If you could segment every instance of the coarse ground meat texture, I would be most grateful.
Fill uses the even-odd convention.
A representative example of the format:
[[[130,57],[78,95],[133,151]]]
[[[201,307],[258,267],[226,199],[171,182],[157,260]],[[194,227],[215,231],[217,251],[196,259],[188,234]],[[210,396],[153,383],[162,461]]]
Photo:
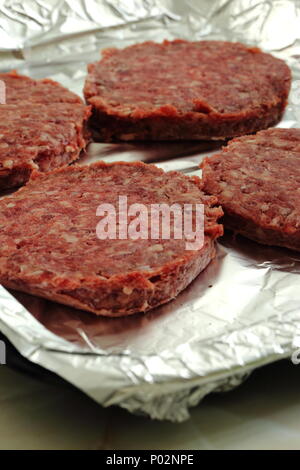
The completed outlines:
[[[287,65],[282,61],[253,47],[248,47],[243,44],[219,41],[209,41],[191,42],[183,40],[175,40],[161,43],[147,42],[128,47],[122,50],[114,49],[104,50],[102,60],[88,66],[88,75],[84,90],[86,100],[93,108],[91,124],[97,133],[99,139],[104,141],[123,140],[199,140],[224,139],[247,134],[273,126],[280,120],[287,102],[291,80],[291,74]]]
[[[33,170],[48,171],[68,164],[79,158],[80,154],[85,148],[89,139],[89,132],[87,128],[87,121],[90,114],[90,108],[85,105],[80,98],[57,83],[49,79],[39,80],[34,80],[28,77],[20,75],[14,72],[0,74],[0,80],[4,81],[6,88],[6,104],[0,104],[0,190],[16,187],[25,183]]]
[[[220,153],[210,158],[206,158],[202,163],[204,190],[209,194],[216,195],[225,212],[223,220],[224,226],[251,239],[267,245],[281,246],[300,251],[300,129],[281,129],[277,128],[262,131],[252,136],[246,136],[232,140]]]
[[[196,177],[188,177],[176,172],[167,173],[153,165],[148,165],[140,162],[130,163],[119,162],[110,164],[99,162],[89,166],[74,165],[47,173],[34,172],[26,186],[0,200],[0,283],[9,288],[26,292],[53,300],[101,315],[110,316],[121,316],[149,310],[174,298],[204,269],[215,256],[214,240],[223,233],[222,226],[216,222],[223,213],[214,197],[203,194],[201,180]],[[205,204],[205,233],[203,246],[193,251],[186,250],[186,239],[163,239],[162,234],[156,239],[99,239],[96,234],[96,227],[100,220],[96,213],[99,204],[108,203],[118,207],[119,195],[128,196],[128,206],[134,203],[142,203],[148,207],[154,203]]]

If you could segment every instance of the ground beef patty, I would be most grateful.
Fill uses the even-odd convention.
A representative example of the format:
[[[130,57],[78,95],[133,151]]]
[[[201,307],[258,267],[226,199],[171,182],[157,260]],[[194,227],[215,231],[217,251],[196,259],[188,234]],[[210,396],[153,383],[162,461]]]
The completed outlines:
[[[216,197],[203,194],[201,180],[196,177],[188,177],[176,172],[166,173],[157,167],[140,163],[118,163],[108,164],[98,162],[89,166],[72,166],[46,173],[34,172],[28,184],[13,194],[0,200],[0,281],[4,286],[47,298],[101,315],[120,316],[148,310],[172,299],[194,279],[208,264],[215,255],[214,240],[222,234],[222,227],[217,222],[223,211],[216,205]],[[119,194],[128,197],[128,206],[134,203],[142,203],[147,206],[156,203],[205,204],[205,235],[203,248],[193,251],[187,251],[184,239],[133,239],[99,239],[96,235],[96,227],[100,220],[96,213],[99,204],[108,203],[117,206]]]
[[[88,138],[88,132],[86,128],[86,122],[90,112],[89,107],[85,106],[79,97],[52,80],[47,79],[41,80],[34,80],[13,72],[5,74],[0,74],[0,80],[4,81],[6,86],[6,104],[0,104],[0,190],[20,186],[27,181],[33,169],[38,169],[43,172],[66,165],[78,158],[81,152],[86,146]]]
[[[101,61],[89,65],[84,91],[87,102],[93,106],[92,125],[98,132],[100,139],[105,141],[118,140],[169,140],[192,139],[223,139],[246,134],[272,126],[280,120],[286,104],[290,87],[291,75],[288,66],[282,61],[262,52],[257,48],[247,47],[239,43],[216,41],[187,42],[183,40],[165,41],[161,44],[149,42],[128,47],[122,50],[114,49],[105,50]]]
[[[204,189],[209,194],[216,195],[225,212],[224,225],[229,228],[249,238],[267,245],[276,245],[300,250],[300,129],[270,129],[251,136],[246,136],[232,140],[220,153],[210,158],[206,158],[202,164]]]

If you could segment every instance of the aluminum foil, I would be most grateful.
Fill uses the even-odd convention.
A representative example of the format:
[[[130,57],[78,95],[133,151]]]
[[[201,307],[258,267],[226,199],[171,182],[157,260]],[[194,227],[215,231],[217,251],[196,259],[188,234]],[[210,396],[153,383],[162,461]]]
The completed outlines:
[[[227,233],[218,246],[218,256],[202,274],[174,301],[151,312],[122,319],[106,319],[21,293],[10,293],[0,286],[0,329],[24,357],[60,375],[104,406],[118,405],[132,412],[147,414],[153,418],[181,421],[189,417],[188,407],[195,406],[207,393],[228,390],[236,386],[255,368],[291,355],[300,344],[300,254],[288,250],[262,246]],[[287,61],[293,71],[293,87],[288,108],[280,127],[299,127],[300,77],[299,3],[291,1],[209,0],[29,0],[21,2],[0,0],[0,69],[4,71],[14,68],[35,78],[51,77],[81,95],[88,62],[96,60],[101,49],[108,46],[122,47],[148,39],[158,41],[169,38],[236,40],[255,45]],[[83,163],[94,161],[139,160],[155,163],[167,170],[176,169],[187,174],[199,174],[198,165],[202,158],[215,150],[219,144],[185,142],[181,143],[121,144],[91,144]]]

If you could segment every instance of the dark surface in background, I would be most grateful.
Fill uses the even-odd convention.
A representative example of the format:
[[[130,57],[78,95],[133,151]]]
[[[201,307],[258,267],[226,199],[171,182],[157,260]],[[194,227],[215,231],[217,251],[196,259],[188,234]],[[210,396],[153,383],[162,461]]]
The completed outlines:
[[[70,384],[52,372],[47,370],[40,366],[31,362],[22,356],[3,334],[0,331],[0,340],[4,341],[6,348],[6,365],[11,368],[21,373],[29,375],[35,379],[40,380],[54,384],[64,384],[73,388]]]

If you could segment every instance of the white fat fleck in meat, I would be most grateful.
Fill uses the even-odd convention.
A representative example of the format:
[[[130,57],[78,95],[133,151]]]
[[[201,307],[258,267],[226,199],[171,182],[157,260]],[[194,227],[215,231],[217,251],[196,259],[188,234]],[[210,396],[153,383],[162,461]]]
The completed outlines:
[[[280,225],[280,216],[276,216],[278,217],[274,217],[270,222],[270,226],[272,226],[277,227],[278,225],[279,223]]]
[[[13,168],[13,160],[4,160],[2,163],[2,165],[4,168],[11,169]]]
[[[37,276],[43,274],[43,271],[41,270],[35,270],[37,271],[32,271],[30,274],[33,276]]]
[[[279,207],[278,209],[279,213],[283,216],[288,216],[290,213],[291,212],[290,208],[286,207]]]
[[[53,144],[53,145],[57,145],[58,141],[63,138],[63,136],[58,134],[57,136],[53,137],[53,135],[46,133],[41,133],[40,135],[41,139]]]
[[[126,295],[131,295],[133,291],[133,289],[129,287],[127,287],[127,286],[123,288],[123,293]]]
[[[261,205],[261,211],[263,212],[267,212],[265,211],[269,210],[270,206],[270,204],[265,203]]]
[[[74,243],[78,242],[78,238],[76,236],[65,233],[63,234],[62,235],[62,236],[67,242]]]
[[[158,245],[154,245],[150,247],[149,246],[149,251],[156,252],[162,252],[163,250],[163,246],[160,244],[156,244]]]
[[[150,266],[146,265],[144,266],[136,266],[136,270],[139,271],[151,271],[152,269]]]
[[[233,192],[229,190],[226,190],[222,192],[222,197],[229,198],[231,198],[233,196]]]
[[[19,269],[21,273],[25,272],[28,268],[28,266],[26,265],[21,265],[23,264],[19,265]]]
[[[60,200],[59,203],[61,206],[70,207],[74,206],[73,205],[71,202],[63,200]],[[81,208],[80,210],[84,209],[85,208]]]
[[[240,179],[240,175],[241,176],[239,172],[237,171],[232,170],[230,173],[232,177],[238,179],[236,180]]]

